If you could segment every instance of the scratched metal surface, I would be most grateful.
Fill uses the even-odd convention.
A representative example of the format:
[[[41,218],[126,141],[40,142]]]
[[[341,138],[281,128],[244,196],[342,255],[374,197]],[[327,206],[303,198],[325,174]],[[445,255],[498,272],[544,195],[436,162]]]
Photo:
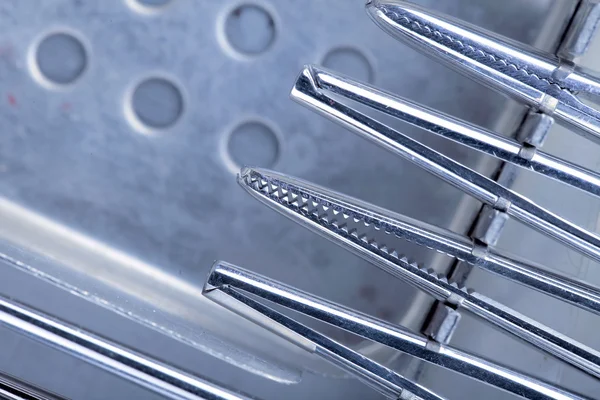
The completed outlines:
[[[365,17],[361,0],[309,1],[253,2],[172,0],[162,1],[113,0],[100,2],[12,0],[0,2],[0,127],[4,137],[0,146],[0,253],[23,262],[29,276],[7,264],[0,286],[2,292],[202,374],[268,399],[285,389],[286,398],[328,393],[329,397],[364,398],[373,394],[356,382],[340,384],[338,371],[203,300],[198,292],[213,260],[219,257],[345,304],[417,329],[432,301],[260,206],[235,186],[235,163],[257,164],[302,177],[426,221],[465,233],[480,206],[449,186],[292,103],[286,97],[302,63],[319,62],[451,114],[511,135],[524,109],[388,38]],[[422,0],[424,4],[522,41],[550,49],[574,5],[566,0],[509,0],[501,2]],[[86,368],[80,380],[52,380],[41,367],[28,368],[34,355],[45,351],[2,332],[18,351],[0,352],[0,366],[76,398],[103,398],[102,383],[114,379]],[[490,174],[496,164],[462,148],[402,126],[403,130],[480,171]],[[442,271],[451,261],[408,245],[403,251]],[[385,361],[392,353],[330,330],[343,341]],[[113,398],[132,398],[137,389],[121,383]],[[76,373],[77,361],[61,360]],[[54,285],[39,283],[31,274]]]

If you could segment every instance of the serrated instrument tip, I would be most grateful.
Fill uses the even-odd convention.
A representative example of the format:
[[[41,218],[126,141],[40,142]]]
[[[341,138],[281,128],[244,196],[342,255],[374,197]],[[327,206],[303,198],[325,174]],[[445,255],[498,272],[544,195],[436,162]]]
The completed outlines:
[[[378,0],[367,3],[368,14],[379,27],[398,40],[501,93],[555,117],[560,122],[587,138],[600,143],[600,113],[577,98],[577,94],[583,94],[597,101],[600,91],[600,79],[594,74],[570,62],[515,41],[492,33],[467,23],[433,11],[425,7],[403,0]]]

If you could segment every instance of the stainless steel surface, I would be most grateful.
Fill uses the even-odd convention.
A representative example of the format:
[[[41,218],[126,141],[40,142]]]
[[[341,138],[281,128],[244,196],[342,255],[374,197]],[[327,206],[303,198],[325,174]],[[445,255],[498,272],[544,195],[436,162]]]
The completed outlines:
[[[293,220],[369,261],[373,264],[441,301],[446,301],[500,328],[593,376],[600,378],[600,352],[589,347],[470,289],[448,281],[445,275],[423,267],[395,250],[386,236],[393,234],[433,249],[446,252],[463,259],[478,255],[478,248],[465,239],[432,227],[428,227],[389,213],[379,208],[301,181],[268,171],[244,169],[239,179],[241,186],[258,200]],[[485,263],[484,267],[510,279],[565,300],[585,309],[597,308],[599,296],[597,289],[539,269],[512,261],[500,261],[498,257],[495,263]],[[578,301],[572,301],[570,297],[578,293]],[[384,233],[383,239],[378,238],[377,231]]]
[[[4,298],[0,297],[0,324],[19,333],[72,356],[87,362],[171,399],[190,400],[240,400],[251,398],[223,388],[216,384],[199,378],[155,360],[93,335],[67,323],[56,320]]]
[[[387,397],[393,399],[404,399],[443,400],[439,396],[407,379],[395,372],[352,350],[306,326],[236,291],[234,284],[231,288],[228,282],[221,286],[219,275],[222,269],[230,270],[236,267],[223,262],[216,262],[207,281],[203,290],[204,295],[217,303],[287,339],[309,352],[317,354],[352,374]]]
[[[572,223],[544,209],[527,198],[507,189],[494,181],[442,154],[356,110],[341,103],[326,95],[320,88],[313,68],[308,67],[303,70],[294,87],[291,95],[294,100],[316,111],[397,155],[415,164],[484,203],[505,212],[516,219],[565,244],[595,260],[600,261],[600,238],[594,233]]]
[[[429,341],[424,337],[414,334],[399,326],[392,325],[319,298],[230,264],[218,263],[208,277],[206,295],[213,296],[215,291],[223,293],[237,301],[234,305],[228,299],[224,300],[217,297],[216,301],[229,307],[236,308],[241,315],[257,320],[253,312],[258,311],[263,318],[261,322],[264,325],[275,324],[281,325],[269,328],[294,341],[302,342],[306,340],[303,334],[280,332],[288,330],[286,325],[277,320],[280,314],[270,309],[264,309],[257,303],[245,296],[243,292],[254,295],[319,320],[435,364],[528,399],[552,399],[571,400],[585,398],[557,388],[552,385],[496,364],[492,362],[454,348]],[[246,310],[240,312],[239,306],[249,306]]]
[[[352,138],[336,140],[343,130],[289,104],[284,98],[292,79],[303,62],[318,62],[508,136],[526,111],[395,43],[365,19],[362,1],[330,0],[327,14],[320,2],[233,2],[114,0],[103,2],[12,0],[0,3],[0,87],[4,100],[0,121],[5,136],[0,151],[0,249],[6,261],[0,290],[53,315],[62,316],[138,348],[211,378],[229,376],[235,386],[266,398],[305,398],[314,392],[326,397],[367,398],[366,391],[337,372],[317,360],[202,300],[197,287],[211,261],[226,254],[229,260],[247,264],[366,311],[418,329],[432,300],[401,286],[333,246],[295,229],[272,232],[262,228],[276,219],[239,193],[224,199],[228,174],[243,162],[278,167],[296,175],[309,176],[346,193],[366,190],[365,199],[466,234],[480,205],[410,165]],[[554,48],[575,6],[569,1],[533,0],[523,9],[521,0],[498,2],[425,0],[421,3],[546,50]],[[2,336],[13,346],[0,353],[0,367],[78,398],[98,399],[107,387],[116,398],[134,398],[141,393],[113,378],[3,331]],[[498,168],[494,161],[435,139],[423,138],[429,144],[489,176]],[[393,353],[342,334],[340,341],[386,362]],[[443,272],[452,261],[416,247],[409,252]],[[283,236],[296,245],[280,247],[268,254],[255,250]],[[376,180],[383,176],[413,187],[409,194],[399,187],[384,188]],[[70,379],[61,379],[59,368],[41,369],[52,361],[67,367]],[[332,287],[324,282],[342,272],[347,279]],[[390,65],[402,67],[403,80]],[[417,128],[404,131],[420,137]]]
[[[534,158],[544,144],[555,121],[553,117],[535,110],[530,110],[513,135],[521,145],[520,153],[527,158]],[[487,251],[489,246],[496,246],[506,228],[509,217],[506,212],[485,204],[476,218],[468,235],[482,245],[480,251]],[[432,338],[440,337],[443,341],[439,342],[446,344],[453,335],[458,326],[452,313],[448,313],[448,305],[438,302],[432,309],[421,331]],[[583,21],[585,5],[583,1],[578,1],[578,7],[567,27],[554,27],[563,34],[561,42],[550,48],[548,52],[553,53],[576,51],[583,52],[582,48],[575,50],[574,46],[581,43],[582,36],[591,34],[589,30],[583,30],[578,27],[583,23],[589,26],[589,20]],[[497,183],[509,189],[514,185],[516,180],[524,171],[520,170],[514,163],[505,162],[498,168],[498,172],[493,175]],[[473,271],[473,266],[467,263],[457,259],[451,267],[447,275],[449,280],[455,282],[459,285],[464,285]],[[588,15],[590,20],[596,16],[592,13]],[[506,109],[505,116],[510,111]],[[572,46],[565,43],[570,41]]]
[[[368,8],[370,14],[376,23],[393,36],[404,41],[438,59],[460,72],[468,74],[477,80],[503,93],[553,116],[560,122],[565,123],[589,139],[600,142],[600,113],[582,102],[574,94],[580,93],[596,97],[600,94],[600,78],[566,61],[562,61],[552,54],[547,54],[513,41],[499,39],[497,35],[485,32],[474,26],[430,12],[424,7],[401,0],[394,1],[372,0]]]

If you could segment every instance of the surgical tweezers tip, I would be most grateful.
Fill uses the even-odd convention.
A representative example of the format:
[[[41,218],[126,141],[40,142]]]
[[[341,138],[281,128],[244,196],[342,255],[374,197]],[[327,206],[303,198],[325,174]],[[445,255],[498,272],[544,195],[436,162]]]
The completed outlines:
[[[220,260],[216,260],[211,267],[202,290],[202,295],[207,295],[216,290],[222,289],[225,285],[220,279],[233,264]]]
[[[249,190],[256,181],[258,176],[264,176],[267,171],[262,169],[250,166],[245,166],[240,169],[240,171],[237,176],[237,181],[240,186],[246,190]]]
[[[215,261],[212,266],[209,272],[205,282],[202,288],[202,295],[206,295],[215,290],[219,288],[219,285],[214,283],[214,277],[217,275],[216,272],[221,264],[221,261]]]
[[[272,171],[265,169],[257,167],[251,166],[245,166],[240,169],[240,171],[237,176],[237,180],[239,184],[243,186],[247,186],[255,181],[257,176],[263,177],[269,175]]]
[[[253,168],[249,166],[243,166],[240,170],[240,171],[238,175],[238,179],[245,179],[251,175],[253,170]]]
[[[299,74],[290,93],[290,98],[294,100],[296,97],[301,96],[302,92],[318,93],[320,89],[318,84],[317,75],[315,69],[320,68],[312,64],[305,64]]]

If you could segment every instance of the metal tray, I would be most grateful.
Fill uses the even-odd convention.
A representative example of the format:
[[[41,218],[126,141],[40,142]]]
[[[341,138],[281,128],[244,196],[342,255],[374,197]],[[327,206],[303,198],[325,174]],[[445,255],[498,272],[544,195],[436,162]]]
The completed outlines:
[[[4,270],[0,286],[2,293],[185,368],[264,398],[304,398],[312,393],[318,397],[379,398],[357,382],[346,380],[337,370],[203,299],[199,292],[213,259],[221,258],[418,331],[433,301],[259,205],[235,186],[235,170],[239,164],[257,164],[302,177],[414,217],[466,234],[481,206],[453,188],[292,103],[286,98],[297,73],[304,63],[321,63],[432,107],[511,136],[527,110],[390,39],[365,17],[362,0],[265,1],[117,0],[99,2],[11,0],[0,3],[0,127],[4,135],[0,147],[0,258]],[[575,1],[555,0],[484,2],[473,0],[423,1],[419,2],[548,51],[555,47],[574,9]],[[31,366],[34,359],[61,362],[79,370],[79,363],[47,352],[2,332],[17,350],[0,352],[0,368],[75,398],[104,398],[102,382],[118,379],[84,366],[81,379],[66,379]],[[498,166],[493,160],[405,126],[398,127],[457,160],[491,176]],[[325,332],[376,358],[406,366],[393,352],[332,330]],[[509,288],[475,275],[472,286],[523,306],[531,304],[528,297],[505,296]],[[534,246],[522,248],[514,238],[535,233],[512,225],[503,246],[534,258],[547,253]],[[408,245],[403,251],[443,272],[452,260]],[[464,323],[456,342],[485,352],[490,341],[474,342],[481,329]],[[547,182],[530,184],[527,175],[518,187],[544,203]],[[112,398],[133,398],[138,389],[119,382]],[[554,134],[552,148],[561,153],[573,134]],[[545,262],[555,267],[568,252],[562,248]],[[565,326],[575,326],[586,319],[569,311]],[[573,262],[583,278],[589,269],[579,259]],[[420,379],[444,383],[427,369]],[[533,369],[540,358],[527,356]],[[596,166],[592,148],[586,160]],[[547,309],[540,314],[549,318],[553,310]]]

